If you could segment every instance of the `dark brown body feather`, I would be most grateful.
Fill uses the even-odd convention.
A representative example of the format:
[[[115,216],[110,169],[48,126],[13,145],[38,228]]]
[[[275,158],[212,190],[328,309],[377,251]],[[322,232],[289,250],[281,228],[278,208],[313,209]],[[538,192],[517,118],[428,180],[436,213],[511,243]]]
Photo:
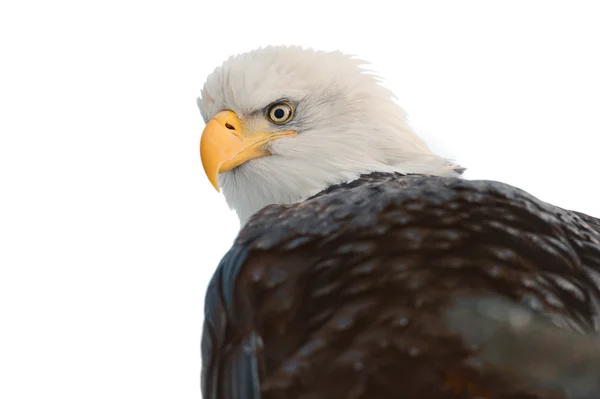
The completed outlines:
[[[268,206],[251,218],[216,271],[207,292],[202,350],[203,359],[202,388],[205,399],[264,399],[297,398],[326,399],[420,398],[486,397],[495,399],[568,397],[562,391],[518,376],[483,355],[481,339],[476,346],[444,316],[457,298],[481,297],[504,298],[537,312],[564,330],[586,335],[600,329],[600,227],[596,219],[548,205],[518,189],[495,182],[386,174],[372,174],[352,183],[331,188],[300,204]]]

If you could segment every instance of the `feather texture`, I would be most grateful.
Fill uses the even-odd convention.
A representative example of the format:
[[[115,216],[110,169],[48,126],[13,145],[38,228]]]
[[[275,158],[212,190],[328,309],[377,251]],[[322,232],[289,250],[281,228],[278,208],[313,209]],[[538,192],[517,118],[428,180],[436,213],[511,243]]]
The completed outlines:
[[[497,399],[568,398],[568,392],[539,383],[491,363],[473,343],[444,316],[457,297],[492,297],[524,306],[559,329],[577,334],[593,334],[599,330],[600,300],[600,233],[597,219],[551,206],[514,187],[494,182],[405,175],[394,173],[372,173],[348,184],[335,185],[303,203],[268,206],[253,216],[239,234],[232,249],[220,265],[207,292],[203,348],[203,394],[205,398],[318,399],[406,398],[437,399],[461,397]]]
[[[502,298],[494,297],[457,298],[456,304],[450,306],[445,316],[450,327],[461,334],[472,345],[481,349],[478,353],[481,360],[485,361],[490,369],[500,370],[510,378],[526,380],[541,388],[563,392],[571,399],[591,399],[600,397],[600,334],[584,335],[562,330],[553,325],[545,318],[522,306]]]
[[[268,47],[231,57],[214,71],[207,79],[198,102],[203,119],[207,122],[219,111],[232,110],[240,119],[243,126],[250,132],[273,132],[292,129],[298,133],[296,137],[277,140],[267,144],[272,156],[250,160],[234,169],[219,175],[219,184],[230,207],[236,211],[243,226],[251,215],[269,204],[289,204],[302,201],[332,185],[355,180],[362,174],[378,171],[426,174],[444,176],[458,176],[455,164],[433,153],[408,124],[406,112],[393,99],[392,93],[381,85],[379,79],[361,67],[364,62],[339,52],[322,52],[293,47]],[[295,118],[284,125],[274,125],[265,119],[265,108],[282,98],[295,106]]]

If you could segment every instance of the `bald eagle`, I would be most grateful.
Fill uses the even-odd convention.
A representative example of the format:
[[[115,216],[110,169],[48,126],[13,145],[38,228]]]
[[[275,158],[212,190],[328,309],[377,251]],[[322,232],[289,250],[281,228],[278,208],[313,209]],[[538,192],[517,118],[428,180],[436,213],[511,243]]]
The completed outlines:
[[[233,245],[219,265],[207,289],[202,344],[202,391],[205,399],[336,398],[548,398],[580,397],[597,392],[599,350],[584,351],[576,358],[551,350],[590,338],[600,329],[600,220],[547,204],[516,188],[497,182],[461,179],[462,167],[433,153],[408,125],[405,113],[376,77],[362,68],[362,62],[339,52],[322,52],[293,47],[270,47],[231,57],[209,75],[197,102],[206,125],[200,140],[201,161],[208,179],[238,214],[242,227]],[[471,306],[488,302],[507,317],[486,317]],[[592,373],[579,373],[580,380],[557,377],[576,363]],[[515,327],[513,308],[521,309],[529,327]],[[523,366],[550,363],[557,366],[544,374]],[[520,348],[523,362],[515,362],[506,343]],[[548,339],[533,346],[539,331],[551,331]]]

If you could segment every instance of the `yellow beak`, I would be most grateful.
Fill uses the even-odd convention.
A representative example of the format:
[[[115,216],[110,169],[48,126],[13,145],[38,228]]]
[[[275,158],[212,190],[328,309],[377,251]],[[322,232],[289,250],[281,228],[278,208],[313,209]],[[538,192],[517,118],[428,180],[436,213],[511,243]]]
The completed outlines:
[[[284,137],[296,136],[296,132],[290,130],[271,133],[257,132],[245,132],[239,119],[233,111],[222,111],[213,117],[206,126],[202,134],[200,145],[201,160],[207,177],[216,190],[220,191],[217,178],[218,174],[231,170],[247,161],[264,156],[270,155],[269,151],[265,149],[264,145],[273,140]]]

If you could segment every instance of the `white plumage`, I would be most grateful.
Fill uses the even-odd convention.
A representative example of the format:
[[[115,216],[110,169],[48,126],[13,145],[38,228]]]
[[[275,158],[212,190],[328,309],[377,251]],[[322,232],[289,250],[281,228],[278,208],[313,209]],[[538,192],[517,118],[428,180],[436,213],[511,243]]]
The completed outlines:
[[[208,77],[197,104],[206,123],[220,111],[230,110],[236,113],[247,132],[274,132],[293,129],[298,133],[295,137],[279,139],[266,144],[271,155],[251,160],[229,171],[220,174],[218,180],[229,206],[236,211],[243,226],[252,214],[269,204],[288,204],[304,200],[331,185],[354,180],[361,174],[378,171],[392,171],[456,177],[456,165],[434,154],[409,126],[405,112],[394,100],[392,93],[380,85],[378,78],[363,68],[364,62],[339,52],[323,52],[294,47],[268,47],[229,58]],[[295,106],[295,117],[284,126],[271,123],[266,117],[265,108],[279,100],[287,100]]]

